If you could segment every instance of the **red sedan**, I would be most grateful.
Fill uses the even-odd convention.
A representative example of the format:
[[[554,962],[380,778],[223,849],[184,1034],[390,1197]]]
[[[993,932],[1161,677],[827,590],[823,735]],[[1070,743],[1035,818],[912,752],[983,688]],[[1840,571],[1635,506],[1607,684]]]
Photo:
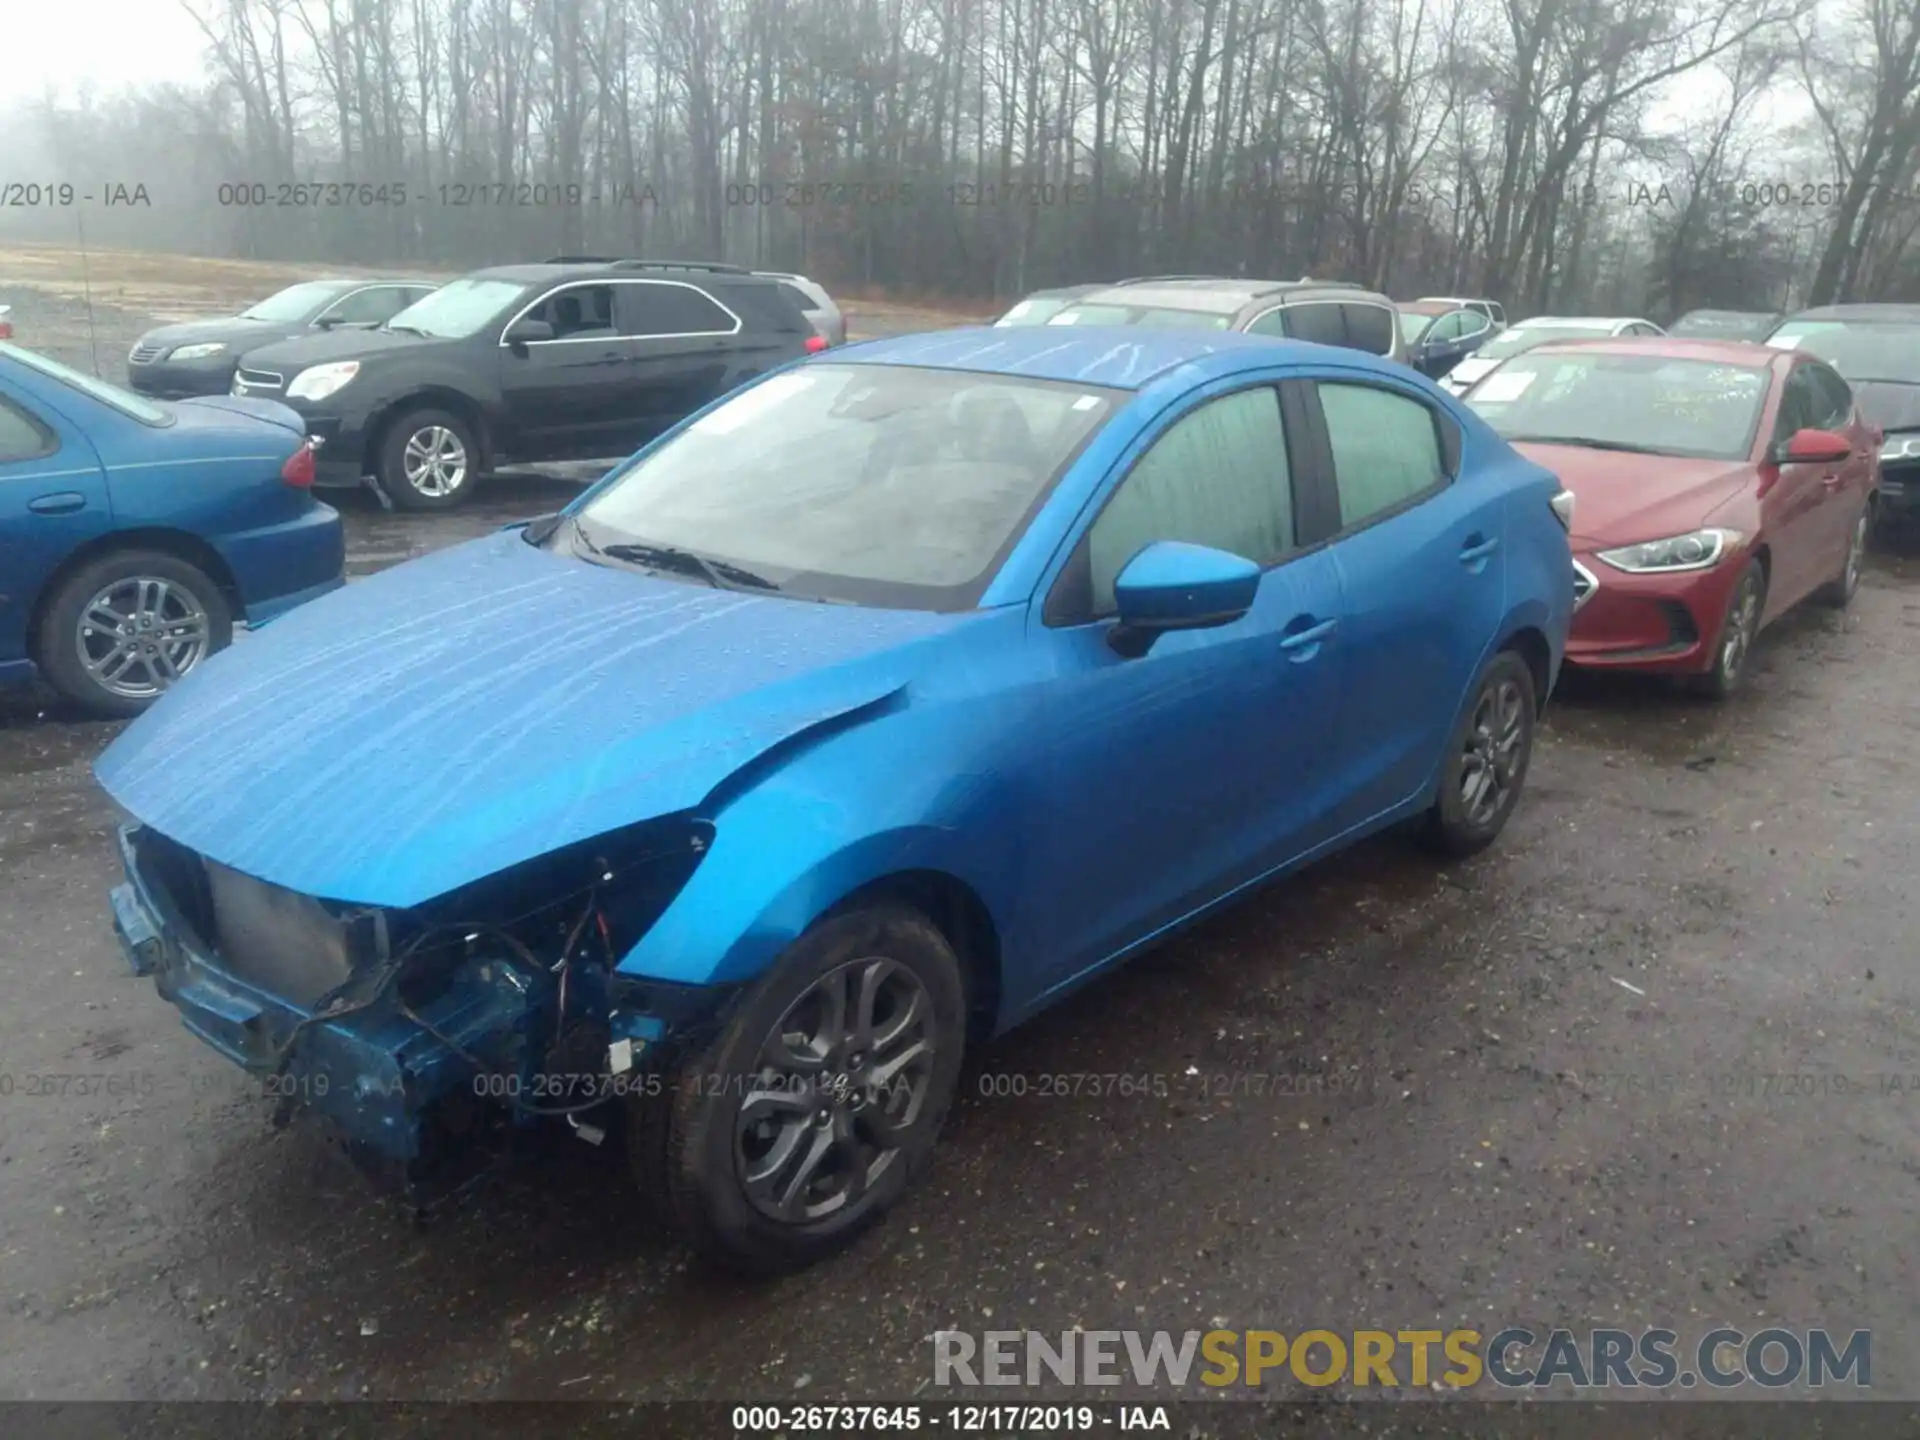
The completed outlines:
[[[1879,433],[1863,421],[1845,379],[1812,355],[1747,343],[1661,338],[1549,343],[1510,360],[1475,384],[1464,401],[1524,454],[1555,472],[1575,497],[1571,536],[1576,564],[1576,608],[1566,659],[1575,665],[1681,675],[1716,698],[1735,688],[1759,631],[1811,594],[1844,607],[1857,589],[1879,477]]]

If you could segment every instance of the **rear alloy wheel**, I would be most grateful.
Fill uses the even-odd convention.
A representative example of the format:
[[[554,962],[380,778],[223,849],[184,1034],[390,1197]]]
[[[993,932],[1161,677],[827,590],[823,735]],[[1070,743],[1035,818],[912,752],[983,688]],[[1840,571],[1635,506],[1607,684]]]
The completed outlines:
[[[37,656],[47,678],[64,695],[95,715],[120,718],[139,714],[208,656],[232,642],[232,609],[217,583],[199,568],[169,553],[154,551],[122,551],[101,557],[71,574],[53,595],[41,619]]]
[[[1844,608],[1850,604],[1857,591],[1871,536],[1873,509],[1870,501],[1863,509],[1850,533],[1847,551],[1843,560],[1841,573],[1820,592],[1823,602],[1835,608]]]
[[[1426,839],[1431,847],[1451,856],[1465,856],[1483,849],[1497,837],[1518,801],[1528,769],[1538,705],[1532,672],[1522,658],[1512,651],[1502,651],[1489,663],[1450,744],[1437,798],[1427,817]]]
[[[1714,700],[1725,700],[1735,691],[1743,675],[1761,626],[1766,590],[1765,572],[1756,558],[1750,561],[1732,593],[1716,644],[1712,666],[1705,674],[1694,677],[1694,690]]]
[[[421,408],[401,416],[387,430],[379,451],[377,472],[381,487],[398,508],[413,510],[444,509],[461,504],[471,492],[479,463],[478,449],[468,423],[446,410]]]
[[[764,1275],[799,1269],[847,1245],[886,1211],[923,1172],[957,1088],[965,1036],[965,1000],[959,960],[938,930],[916,911],[888,904],[831,918],[807,933],[749,990],[710,1049],[684,1064],[662,1106],[643,1101],[635,1107],[637,1177],[699,1253],[726,1268]]]

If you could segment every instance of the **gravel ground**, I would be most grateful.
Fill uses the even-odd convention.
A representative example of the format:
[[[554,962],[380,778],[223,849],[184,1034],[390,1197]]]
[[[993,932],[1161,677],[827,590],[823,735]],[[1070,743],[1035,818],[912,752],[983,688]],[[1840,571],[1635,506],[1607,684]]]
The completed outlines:
[[[1899,549],[1877,554],[1851,612],[1795,615],[1763,639],[1745,692],[1720,708],[1637,683],[1571,684],[1554,700],[1522,807],[1493,851],[1449,870],[1384,837],[1262,892],[995,1044],[976,1061],[927,1185],[845,1258],[772,1286],[717,1281],[654,1233],[614,1156],[566,1139],[422,1231],[409,1228],[308,1128],[271,1129],[263,1105],[120,960],[106,918],[113,817],[88,770],[115,727],[69,720],[35,690],[0,696],[0,951],[11,988],[0,1008],[0,1191],[0,1398],[899,1399],[926,1389],[934,1329],[1237,1328],[1671,1327],[1687,1343],[1716,1325],[1872,1329],[1875,1396],[1919,1397],[1920,1037],[1912,877],[1920,860],[1913,696],[1920,691],[1920,560]],[[361,574],[564,500],[571,483],[527,474],[496,482],[472,510],[421,521],[347,500],[354,572]],[[13,293],[21,340],[84,360],[84,316],[69,300]],[[1045,1076],[1117,1073],[1167,1077],[1166,1095],[1041,1096]],[[148,317],[95,307],[99,354],[121,356]],[[25,1076],[120,1076],[119,1093],[27,1094]]]

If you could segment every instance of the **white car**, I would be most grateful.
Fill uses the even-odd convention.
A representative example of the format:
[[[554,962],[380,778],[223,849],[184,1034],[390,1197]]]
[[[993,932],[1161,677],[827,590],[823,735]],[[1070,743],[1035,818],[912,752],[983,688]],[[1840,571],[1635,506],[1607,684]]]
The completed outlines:
[[[1640,317],[1539,316],[1514,324],[1482,345],[1437,382],[1456,396],[1465,392],[1504,361],[1549,340],[1592,339],[1663,335],[1662,328]]]

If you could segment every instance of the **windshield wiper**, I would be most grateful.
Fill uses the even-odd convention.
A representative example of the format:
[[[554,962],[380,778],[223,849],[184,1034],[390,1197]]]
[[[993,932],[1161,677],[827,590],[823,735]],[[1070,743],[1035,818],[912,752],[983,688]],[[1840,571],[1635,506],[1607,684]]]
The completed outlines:
[[[413,326],[393,324],[390,322],[380,328],[392,332],[413,334],[422,338],[428,338],[428,333]]]
[[[1510,443],[1554,444],[1638,454],[1663,455],[1669,453],[1656,447],[1641,446],[1630,443],[1566,436],[1522,434],[1503,437]]]
[[[713,560],[685,549],[644,543],[617,543],[594,548],[601,554],[609,558],[706,578],[717,589],[747,589],[776,592],[782,588],[770,579],[728,562]]]

